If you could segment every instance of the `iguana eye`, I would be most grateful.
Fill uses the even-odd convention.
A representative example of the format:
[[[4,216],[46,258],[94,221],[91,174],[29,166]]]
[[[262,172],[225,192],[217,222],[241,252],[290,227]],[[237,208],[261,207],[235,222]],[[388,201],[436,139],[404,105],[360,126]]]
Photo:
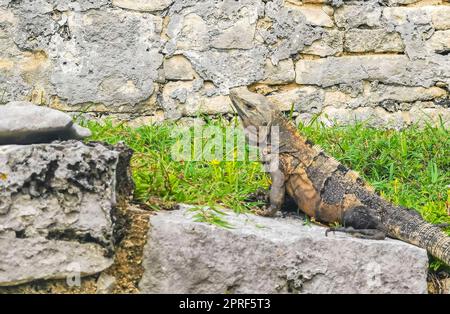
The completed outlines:
[[[252,109],[255,108],[255,105],[251,103],[247,102],[245,104],[248,109]]]

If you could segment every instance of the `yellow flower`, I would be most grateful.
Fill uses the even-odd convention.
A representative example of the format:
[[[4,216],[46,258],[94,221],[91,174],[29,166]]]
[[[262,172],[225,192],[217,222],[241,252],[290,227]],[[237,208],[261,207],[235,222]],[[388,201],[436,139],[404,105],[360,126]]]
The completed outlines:
[[[216,166],[220,164],[220,161],[219,161],[215,159],[211,161],[211,164],[214,166]]]

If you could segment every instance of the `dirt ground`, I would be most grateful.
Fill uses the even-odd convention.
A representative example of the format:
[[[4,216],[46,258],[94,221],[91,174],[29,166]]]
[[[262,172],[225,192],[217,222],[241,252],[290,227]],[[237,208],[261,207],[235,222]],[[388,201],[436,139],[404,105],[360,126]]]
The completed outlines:
[[[450,294],[450,274],[446,272],[434,273],[430,272],[428,276],[428,287],[429,293],[434,294]]]

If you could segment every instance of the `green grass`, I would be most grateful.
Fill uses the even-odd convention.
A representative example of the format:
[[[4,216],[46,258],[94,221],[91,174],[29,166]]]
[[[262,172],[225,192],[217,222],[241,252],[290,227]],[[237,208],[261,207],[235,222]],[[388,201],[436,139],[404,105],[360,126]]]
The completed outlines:
[[[110,122],[106,121],[104,125],[87,121],[87,126],[94,132],[90,140],[99,140],[114,144],[122,140],[136,152],[132,161],[133,174],[136,185],[135,198],[142,203],[148,203],[157,198],[163,201],[184,203],[198,205],[220,205],[231,208],[239,212],[245,211],[253,205],[243,202],[244,198],[250,193],[261,187],[266,188],[271,184],[265,173],[261,171],[261,166],[259,162],[219,161],[215,160],[207,161],[176,161],[171,156],[171,149],[178,139],[170,135],[176,126],[168,123],[160,126],[147,126],[135,129],[120,125],[114,125]]]
[[[418,210],[426,220],[432,223],[450,223],[449,209],[450,203],[450,132],[443,127],[426,126],[422,129],[416,126],[400,131],[372,129],[360,123],[352,126],[326,128],[319,123],[299,126],[300,131],[321,146],[344,164],[357,171],[383,196],[394,203]],[[99,140],[114,143],[123,141],[136,151],[132,163],[136,185],[135,199],[154,208],[155,198],[165,202],[179,202],[198,205],[208,205],[216,208],[229,207],[240,213],[247,210],[256,204],[245,202],[246,195],[260,188],[268,188],[270,181],[258,162],[240,161],[177,161],[171,158],[170,151],[177,139],[170,134],[177,127],[169,123],[158,126],[148,126],[132,129],[123,125],[115,125],[107,121],[103,125],[92,122],[85,122],[93,132],[92,140]],[[220,218],[220,213],[209,213],[200,211],[197,219],[226,226],[226,222]],[[209,124],[225,128],[228,122],[221,121]],[[440,264],[434,262],[431,267],[438,268]],[[203,144],[209,141],[203,138]]]

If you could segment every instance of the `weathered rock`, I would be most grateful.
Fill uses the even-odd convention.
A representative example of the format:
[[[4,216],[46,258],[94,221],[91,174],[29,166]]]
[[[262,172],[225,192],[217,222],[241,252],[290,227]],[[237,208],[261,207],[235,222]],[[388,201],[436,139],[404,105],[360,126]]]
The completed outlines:
[[[440,7],[438,8],[431,6],[425,6],[421,7],[387,7],[383,9],[383,17],[388,23],[393,24],[398,26],[404,24],[419,25],[432,24],[432,14],[436,12],[435,9],[441,9]],[[414,29],[410,29],[411,33]]]
[[[258,92],[266,95],[270,101],[277,105],[280,110],[288,112],[294,109],[294,116],[298,113],[297,123],[302,122],[309,123],[311,119],[319,117],[319,121],[323,121],[326,125],[341,124],[352,124],[358,121],[363,121],[372,127],[388,129],[402,129],[414,123],[424,125],[427,121],[434,125],[438,125],[440,120],[444,121],[444,125],[450,125],[449,111],[446,107],[448,102],[448,95],[445,85],[431,87],[427,88],[396,85],[388,85],[376,81],[372,82],[365,82],[359,88],[353,89],[351,85],[341,85],[322,88],[315,86],[300,86],[293,84],[282,86],[272,86],[259,84],[254,87]]]
[[[362,122],[371,127],[382,129],[391,129],[400,130],[412,124],[423,126],[427,124],[431,125],[440,126],[441,124],[445,127],[450,127],[450,112],[444,108],[431,104],[428,108],[426,103],[418,102],[408,106],[412,108],[405,110],[397,110],[397,108],[391,108],[385,104],[384,107],[358,107],[354,109],[350,108],[335,106],[329,106],[324,108],[318,120],[328,126],[335,125],[346,125],[353,124],[358,121]],[[313,117],[310,115],[300,115],[297,122],[308,122]]]
[[[425,42],[433,35],[434,31],[432,19],[432,15],[438,7],[430,6],[424,6],[422,7],[397,7],[385,8],[383,11],[383,19],[386,25],[386,28],[391,30],[393,29],[400,34],[405,45],[405,52],[411,60],[433,59],[433,54],[427,51]]]
[[[2,22],[6,35],[2,35],[3,30],[0,24],[0,42],[1,50],[8,48],[9,54],[5,58],[15,66],[0,76],[0,90],[4,90],[4,100],[14,100],[37,91],[46,102],[53,101],[54,95],[72,105],[89,103],[93,102],[107,104],[111,108],[125,103],[132,106],[149,98],[154,90],[154,83],[158,76],[157,69],[161,66],[163,59],[160,49],[162,18],[145,12],[136,12],[113,8],[101,7],[106,1],[64,1],[59,4],[44,0],[27,3],[19,2],[11,6],[12,17]],[[0,61],[5,57],[2,51]]]
[[[66,39],[59,36],[52,36],[51,48],[55,51],[65,51],[52,56],[54,67],[50,77],[51,82],[57,95],[73,104],[92,102],[98,102],[116,106],[125,103],[134,105],[149,98],[154,92],[154,83],[158,76],[157,70],[162,64],[163,58],[159,48],[162,18],[146,13],[134,12],[115,9],[78,13],[67,13],[67,22],[70,27],[70,38]],[[118,19],[124,22],[117,23]]]
[[[370,4],[357,6],[358,5],[351,5],[343,6],[335,11],[334,17],[336,22],[337,26],[346,28],[348,29],[353,28],[357,28],[362,26],[371,27],[377,27],[381,25],[381,18],[382,10],[379,6],[369,3]]]
[[[393,6],[398,5],[404,5],[413,4],[418,2],[422,0],[388,0],[388,4]]]
[[[410,119],[411,123],[415,123],[419,125],[419,126],[423,126],[428,124],[440,126],[442,124],[445,128],[450,128],[450,111],[445,108],[426,108],[414,106],[410,111]]]
[[[282,1],[271,1],[266,4],[265,11],[265,15],[269,20],[268,26],[258,30],[260,36],[266,47],[270,47],[270,56],[273,63],[276,64],[280,61],[288,58],[295,54],[300,52],[315,41],[321,38],[322,29],[313,25],[307,21],[305,15],[297,8],[291,8],[282,5]]]
[[[380,82],[391,87],[428,88],[439,86],[447,89],[447,98],[438,103],[448,111],[448,87],[450,83],[450,61],[449,55],[450,7],[444,1],[424,0],[372,0],[368,1],[318,0],[226,0],[220,1],[198,0],[45,0],[23,1],[0,0],[0,103],[16,100],[27,100],[68,112],[86,112],[118,116],[130,121],[138,116],[174,118],[174,110],[163,93],[168,82],[173,89],[173,82],[201,79],[216,86],[220,91],[198,96],[199,88],[193,88],[194,97],[181,88],[174,96],[179,102],[177,112],[191,112],[189,98],[196,98],[207,103],[206,111],[197,113],[221,113],[225,109],[218,97],[226,98],[229,88],[246,85],[288,85],[283,91],[300,86],[291,85],[294,74],[289,60],[297,61],[296,80],[299,85],[320,87],[330,98],[321,107],[328,107],[334,97],[338,96],[338,104],[348,103],[352,109],[360,107],[374,107],[376,103],[364,89],[365,85]],[[416,104],[409,102],[400,106],[410,108]],[[380,107],[385,108],[382,100]]]
[[[64,241],[48,240],[44,238],[38,238],[26,239],[16,238],[16,235],[9,237],[2,234],[0,237],[0,253],[2,257],[0,264],[0,286],[11,286],[42,279],[66,279],[71,277],[76,278],[97,273],[111,266],[112,259],[104,256],[105,252],[99,245],[92,243],[81,243],[69,241]]]
[[[84,144],[77,141],[66,141],[22,146],[16,145],[0,146],[0,254],[0,286],[13,285],[39,279],[62,278],[75,272],[80,276],[99,272],[110,266],[113,261],[110,255],[113,251],[113,213],[118,195],[115,188],[123,190],[126,186],[127,170],[129,160],[121,151],[109,148],[99,143]]]
[[[407,102],[424,101],[438,99],[446,96],[448,94],[444,89],[437,87],[426,88],[420,87],[392,86],[380,84],[370,87],[370,88],[364,96],[367,100],[368,103],[378,104],[385,101]]]
[[[177,55],[165,60],[164,61],[164,75],[167,80],[192,80],[195,78],[196,74],[192,67],[191,63],[183,55]]]
[[[151,12],[154,11],[159,11],[165,9],[171,5],[174,1],[175,0],[112,0],[112,4],[119,7],[132,10],[141,11]]]
[[[11,144],[20,144],[47,143],[59,139],[81,139],[91,136],[90,130],[75,124],[70,116],[62,112],[42,106],[37,106],[31,103],[25,102],[11,102],[0,107],[0,145]]]
[[[265,79],[260,83],[271,84],[284,84],[296,81],[295,80],[295,70],[293,61],[290,59],[279,61],[278,65],[275,65],[269,60],[266,61],[265,72]]]
[[[331,30],[327,31],[324,31],[320,39],[315,41],[309,46],[304,48],[302,53],[306,54],[317,55],[323,57],[335,55],[343,52],[344,32],[337,30]]]
[[[428,259],[425,250],[394,240],[377,241],[357,239],[338,233],[325,236],[325,228],[317,226],[305,226],[301,220],[264,218],[248,215],[236,215],[231,213],[224,218],[233,226],[232,230],[192,221],[192,214],[183,207],[180,211],[160,212],[151,218],[148,242],[145,248],[143,264],[145,271],[139,286],[142,293],[334,293],[427,293],[427,273]]]
[[[316,6],[302,6],[297,8],[305,17],[306,20],[308,24],[316,26],[331,27],[335,26],[334,25],[333,21],[329,15],[321,8]]]
[[[293,108],[298,112],[303,112],[318,113],[322,108],[324,101],[324,93],[321,89],[311,86],[302,86],[299,87],[282,90],[275,92],[268,96],[268,99],[274,103],[278,106],[280,110],[285,111],[289,111]]]
[[[387,84],[430,87],[434,85],[439,81],[445,82],[450,81],[450,73],[445,70],[450,66],[450,60],[438,60],[421,60],[411,61],[406,55],[365,55],[363,56],[346,56],[338,58],[334,57],[330,57],[316,60],[299,60],[296,64],[296,80],[297,84],[317,85],[325,87],[341,84],[354,85],[356,84],[361,85],[364,80],[373,81],[378,81]]]
[[[394,129],[397,130],[402,129],[408,121],[405,121],[403,112],[396,112],[390,113],[382,108],[361,107],[354,109],[339,108],[331,107],[327,107],[323,110],[323,114],[317,119],[328,126],[335,125],[346,125],[353,124],[356,122],[363,122],[367,125],[376,128]]]
[[[264,70],[266,58],[268,50],[263,46],[248,50],[211,50],[203,52],[191,51],[186,52],[185,55],[191,62],[197,73],[206,81],[210,81],[227,93],[230,88],[245,85],[249,85],[264,78]]]
[[[363,80],[377,80],[384,81],[400,75],[405,71],[406,64],[408,63],[408,58],[404,56],[350,56],[338,58],[332,57],[316,60],[301,60],[296,63],[296,80],[298,84],[306,84],[321,85],[325,87],[340,84],[350,84],[354,82],[360,82]]]
[[[398,33],[390,33],[383,29],[370,30],[358,29],[350,30],[345,34],[344,50],[350,52],[403,52],[405,47],[401,38]]]
[[[449,30],[450,28],[450,7],[448,6],[444,6],[442,7],[437,7],[433,9],[432,16],[432,22],[435,29],[440,30]]]
[[[450,54],[450,30],[447,30],[443,31],[436,31],[427,43],[427,44],[430,50],[434,52],[440,54]]]
[[[214,2],[203,0],[199,1],[187,0],[179,0],[174,3],[169,12],[171,18],[168,27],[167,34],[170,38],[166,49],[170,51],[175,50],[179,52],[190,50],[204,51],[211,48],[226,49],[251,49],[254,45],[253,40],[255,33],[257,19],[264,9],[263,3],[259,0],[227,1]]]
[[[232,112],[232,107],[230,98],[227,96],[221,95],[215,87],[210,83],[206,83],[196,87],[196,81],[191,81],[189,82],[170,82],[166,84],[162,93],[162,97],[161,101],[167,113],[171,114],[170,118],[178,118],[182,116],[197,116],[201,113],[206,113],[211,115]]]
[[[51,4],[54,8],[60,11],[74,10],[75,11],[83,11],[95,9],[99,9],[106,6],[110,4],[111,0],[99,0],[95,1],[89,0],[79,0],[75,1],[71,0],[44,0]],[[33,1],[35,2],[40,3],[37,1]]]

